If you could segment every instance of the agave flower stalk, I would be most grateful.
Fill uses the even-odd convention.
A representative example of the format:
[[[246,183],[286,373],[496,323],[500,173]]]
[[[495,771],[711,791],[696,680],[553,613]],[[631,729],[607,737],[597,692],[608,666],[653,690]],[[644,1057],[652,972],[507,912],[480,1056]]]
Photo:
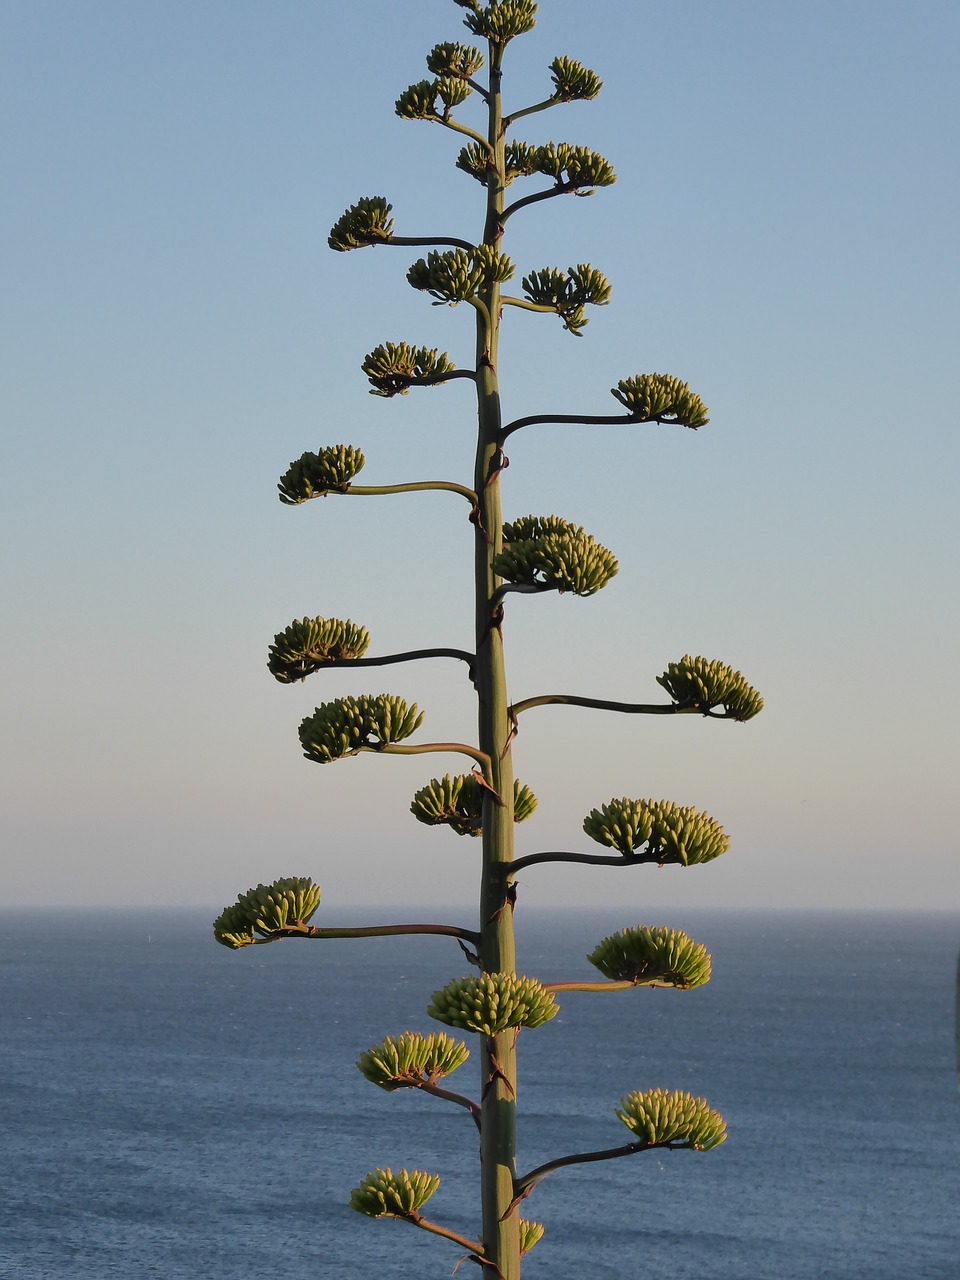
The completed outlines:
[[[509,134],[518,121],[563,105],[596,98],[602,86],[597,74],[566,55],[549,64],[553,92],[505,112],[502,90],[504,56],[512,40],[536,26],[536,0],[454,0],[470,33],[484,48],[446,40],[427,54],[428,78],[414,82],[395,99],[398,117],[438,126],[466,140],[455,167],[484,187],[480,236],[398,234],[387,198],[367,195],[346,209],[330,230],[328,245],[338,253],[373,247],[423,247],[429,251],[407,269],[407,283],[438,305],[470,307],[474,321],[472,366],[457,369],[445,351],[411,342],[382,342],[361,363],[373,394],[384,399],[454,382],[476,397],[476,445],[472,478],[357,485],[366,458],[356,446],[335,445],[302,455],[279,480],[280,501],[295,508],[327,495],[383,497],[423,491],[451,492],[468,501],[473,532],[473,649],[426,647],[368,657],[369,633],[349,620],[306,616],[275,635],[267,666],[279,683],[294,684],[329,667],[370,666],[451,657],[465,662],[477,694],[476,742],[411,742],[425,715],[391,694],[369,694],[322,703],[299,727],[306,759],[323,765],[363,753],[385,756],[454,752],[472,760],[471,773],[432,779],[412,798],[411,813],[423,824],[480,840],[479,911],[475,929],[449,924],[395,924],[329,928],[311,923],[321,892],[312,880],[291,878],[250,889],[216,919],[215,937],[233,950],[289,938],[331,940],[412,935],[445,937],[457,942],[473,972],[434,992],[427,1013],[437,1021],[475,1037],[480,1080],[477,1099],[441,1084],[469,1055],[465,1045],[443,1033],[400,1032],[362,1054],[357,1065],[367,1080],[391,1092],[412,1089],[468,1111],[480,1133],[480,1229],[475,1240],[425,1217],[420,1210],[439,1188],[439,1175],[416,1169],[372,1169],[353,1191],[350,1206],[368,1217],[399,1219],[455,1244],[495,1280],[520,1280],[521,1259],[543,1236],[543,1224],[520,1218],[519,1206],[545,1176],[565,1166],[609,1160],[655,1148],[709,1151],[725,1139],[724,1121],[701,1099],[657,1087],[627,1094],[614,1113],[632,1133],[627,1144],[559,1156],[517,1175],[518,1039],[555,1017],[558,996],[664,987],[687,991],[709,981],[710,959],[702,945],[666,926],[635,925],[602,940],[587,958],[602,978],[555,982],[517,973],[514,925],[518,872],[534,865],[578,863],[594,866],[703,866],[726,852],[729,838],[709,814],[665,800],[617,797],[587,813],[582,829],[602,852],[541,851],[515,856],[513,830],[537,808],[536,797],[514,777],[512,752],[521,714],[543,706],[577,706],[629,715],[691,714],[745,723],[762,709],[762,698],[735,669],[715,660],[686,655],[656,678],[669,703],[612,701],[569,692],[510,700],[502,628],[511,597],[552,591],[586,599],[608,585],[618,571],[618,559],[581,526],[553,514],[504,519],[501,490],[505,441],[525,427],[553,424],[702,427],[709,421],[705,404],[679,377],[657,372],[624,377],[610,390],[622,412],[595,415],[543,412],[504,421],[498,372],[503,316],[519,324],[554,315],[570,335],[582,336],[589,308],[609,305],[612,286],[591,263],[520,270],[504,250],[506,228],[561,195],[587,196],[616,182],[611,162],[586,147],[562,142],[531,144]],[[508,187],[522,179],[536,186],[507,200]],[[456,116],[473,98],[474,123]]]

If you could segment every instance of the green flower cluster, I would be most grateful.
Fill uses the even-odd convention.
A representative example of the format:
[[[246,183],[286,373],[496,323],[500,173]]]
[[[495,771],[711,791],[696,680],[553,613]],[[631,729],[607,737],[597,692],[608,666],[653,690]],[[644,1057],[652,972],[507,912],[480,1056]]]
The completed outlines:
[[[458,835],[481,836],[483,789],[475,777],[471,774],[452,776],[448,774],[441,779],[433,779],[416,793],[411,804],[411,811],[417,820],[427,825],[447,825]],[[514,785],[514,822],[519,823],[531,816],[537,806],[537,799],[529,788],[515,780]]]
[[[448,119],[450,110],[464,101],[472,94],[472,90],[463,77],[456,76],[442,76],[433,80],[426,79],[409,86],[395,102],[395,113],[403,119],[442,122]]]
[[[559,1011],[554,994],[543,987],[535,978],[498,973],[452,980],[446,987],[434,993],[427,1011],[430,1016],[447,1025],[489,1036],[514,1027],[537,1027],[552,1019]]]
[[[477,297],[481,291],[495,282],[504,282],[515,275],[515,266],[509,257],[491,246],[481,245],[469,251],[462,249],[430,252],[426,259],[420,259],[409,268],[406,278],[412,287],[428,293],[439,302],[453,305]]]
[[[293,462],[278,483],[280,501],[287,505],[298,505],[313,498],[323,496],[329,493],[344,493],[349,487],[350,483],[365,465],[365,458],[360,449],[351,446],[340,445],[321,449],[318,453],[306,452]]]
[[[382,197],[361,198],[355,205],[349,207],[331,229],[327,243],[331,249],[342,252],[387,241],[393,233],[392,206]]]
[[[681,1146],[700,1151],[707,1151],[720,1145],[726,1138],[726,1126],[721,1116],[710,1108],[705,1100],[680,1091],[671,1092],[661,1089],[655,1089],[645,1092],[634,1092],[621,1099],[620,1107],[616,1109],[616,1115],[646,1147],[669,1146]]]
[[[580,527],[554,516],[541,517],[527,516],[503,525],[504,548],[494,559],[494,571],[511,584],[534,586],[588,597],[600,590],[618,571],[618,562],[613,555]]]
[[[516,36],[530,32],[534,28],[537,3],[533,0],[491,0],[487,5],[481,5],[478,0],[454,0],[457,4],[470,10],[463,22],[474,35],[487,39],[494,44],[505,45]]]
[[[695,430],[708,422],[708,411],[701,398],[689,390],[688,384],[673,376],[656,373],[637,376],[620,381],[612,393],[624,406],[636,421],[654,421],[685,426]]]
[[[475,47],[454,42],[443,42],[435,46],[427,56],[426,61],[428,69],[437,77],[458,77],[466,79],[475,75],[484,66],[484,58],[479,49]]]
[[[570,267],[565,273],[553,267],[533,272],[522,280],[522,287],[527,298],[535,304],[554,308],[564,323],[564,328],[576,336],[582,336],[582,329],[589,323],[584,313],[587,305],[607,305],[612,291],[606,276],[588,264],[580,264],[576,267]]]
[[[551,143],[535,145],[520,141],[508,141],[505,147],[505,176],[507,186],[518,177],[526,177],[538,174],[552,178],[557,186],[569,191],[575,191],[610,186],[617,180],[612,166],[603,156],[587,147],[563,143]],[[478,144],[469,144],[460,150],[455,166],[485,185],[490,169],[490,157],[488,149]]]
[[[441,354],[437,349],[419,348],[403,343],[396,344],[388,342],[377,347],[365,357],[361,367],[372,385],[371,394],[387,397],[407,394],[411,385],[439,378],[453,371],[455,367],[445,352]]]
[[[544,1226],[541,1222],[519,1218],[520,1252],[521,1257],[527,1253],[537,1244],[544,1234]]]
[[[757,715],[763,708],[763,699],[755,689],[749,685],[739,671],[719,661],[685,655],[676,663],[670,663],[666,672],[656,680],[679,706],[695,708],[705,713],[718,706],[724,707],[726,717],[743,722]]]
[[[353,1210],[374,1218],[387,1217],[412,1218],[438,1189],[440,1177],[420,1170],[399,1169],[395,1174],[390,1168],[374,1170],[368,1173],[357,1187],[352,1190],[349,1204]]]
[[[261,884],[239,896],[236,903],[226,908],[214,922],[213,928],[216,941],[232,949],[255,943],[256,937],[269,937],[280,930],[305,927],[319,906],[320,888],[309,878],[284,878],[276,881],[269,886]]]
[[[357,1063],[357,1067],[367,1080],[388,1091],[434,1083],[450,1074],[465,1062],[469,1055],[469,1050],[465,1044],[443,1033],[434,1033],[426,1036],[412,1032],[404,1032],[397,1036],[388,1037],[362,1054]]]
[[[614,848],[632,860],[649,863],[692,865],[710,861],[727,851],[729,840],[722,828],[710,815],[666,801],[640,800],[621,798],[592,811],[584,820],[583,829],[591,839]]]
[[[587,69],[578,61],[565,57],[558,57],[549,65],[555,87],[553,97],[556,101],[565,102],[577,100],[591,100],[599,95],[603,83],[595,73]]]
[[[325,763],[354,754],[364,749],[375,749],[405,739],[419,727],[424,717],[415,703],[410,706],[401,698],[383,694],[338,699],[323,704],[301,722],[299,734],[305,757],[319,763]]]
[[[363,656],[371,643],[367,629],[348,620],[316,618],[295,619],[284,631],[276,634],[268,653],[268,669],[279,682],[288,683],[305,679],[331,661],[356,659]]]
[[[597,968],[612,981],[629,981],[641,985],[656,984],[690,990],[709,981],[711,973],[711,959],[704,945],[695,942],[681,930],[662,927],[637,926],[623,930],[602,940],[587,958]]]

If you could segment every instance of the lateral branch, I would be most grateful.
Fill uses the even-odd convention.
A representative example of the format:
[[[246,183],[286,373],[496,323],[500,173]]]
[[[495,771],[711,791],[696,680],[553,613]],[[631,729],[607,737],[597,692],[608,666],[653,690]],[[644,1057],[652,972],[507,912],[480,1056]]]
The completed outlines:
[[[447,1090],[435,1084],[424,1082],[414,1086],[421,1091],[428,1094],[451,1102],[467,1109],[470,1113],[477,1127],[478,1131],[481,1130],[481,1108],[472,1100],[461,1094]]]
[[[515,721],[521,712],[535,707],[554,704],[579,706],[594,709],[615,711],[624,714],[671,715],[698,714],[709,718],[724,719],[733,718],[727,713],[694,705],[672,704],[638,704],[590,698],[576,695],[554,694],[532,697],[513,704],[509,713]]]
[[[551,852],[530,854],[501,865],[505,875],[513,876],[526,867],[542,863],[574,863],[598,866],[633,866],[651,862],[649,856],[625,855],[598,855],[569,852]]]
[[[682,1149],[692,1149],[693,1145],[690,1141],[657,1143],[649,1143],[642,1139],[619,1147],[569,1155],[549,1161],[539,1166],[514,1182],[515,1196],[508,1213],[546,1176],[559,1168],[575,1164],[595,1162],[618,1158],[654,1148],[671,1150]]]
[[[455,648],[434,648],[409,651],[377,657],[347,658],[337,658],[323,659],[322,668],[338,667],[384,666],[430,658],[447,657],[462,661],[467,664],[471,679],[473,679],[476,660],[475,654]]]
[[[416,935],[435,936],[446,936],[479,945],[480,933],[457,926],[438,924],[394,924],[336,928],[330,928],[308,925],[294,925],[275,930],[267,937],[255,937],[253,945],[272,942],[286,938],[303,938],[315,940],[324,940]]]
[[[449,481],[420,481],[381,486],[365,486],[351,484],[342,490],[344,496],[354,495],[361,496],[380,496],[422,491],[449,491],[463,496],[476,508],[478,500],[476,493],[471,489]],[[425,381],[445,381],[449,377],[460,376],[475,379],[475,373],[470,370],[458,370],[449,375]]]
[[[646,420],[633,415],[601,415],[597,416],[575,415],[534,415],[515,420],[502,429],[498,437],[501,445],[511,434],[525,426],[543,424],[610,425],[625,425],[636,424]],[[525,304],[531,309],[535,309],[535,304]],[[538,308],[552,312],[555,308]],[[517,301],[514,305],[525,305]]]

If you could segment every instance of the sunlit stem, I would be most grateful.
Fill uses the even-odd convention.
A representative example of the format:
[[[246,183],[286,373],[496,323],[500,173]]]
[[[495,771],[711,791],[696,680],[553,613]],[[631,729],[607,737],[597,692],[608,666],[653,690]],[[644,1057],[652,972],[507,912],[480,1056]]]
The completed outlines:
[[[475,507],[478,499],[474,491],[464,486],[449,481],[421,481],[382,486],[360,486],[351,484],[344,492],[342,496],[380,496],[423,491],[444,491],[456,493],[464,497]]]
[[[479,1242],[471,1240],[459,1234],[421,1217],[414,1212],[399,1219],[408,1222],[424,1230],[449,1240],[468,1250],[480,1259],[483,1254],[483,1247]]]
[[[487,153],[488,157],[492,159],[494,152],[488,141],[484,136],[451,118],[445,118],[438,116],[434,118],[436,122],[453,131],[468,137],[479,144]]]
[[[643,1139],[620,1147],[568,1155],[545,1163],[518,1179],[515,1185],[518,1200],[523,1194],[550,1173],[559,1168],[582,1163],[588,1163],[618,1158],[651,1149],[666,1150],[693,1149],[693,1143],[689,1141],[657,1143],[651,1144]]]
[[[543,314],[557,314],[557,308],[552,305],[535,303],[525,299],[515,297],[511,295],[503,295],[501,299],[502,305],[515,307]],[[508,433],[501,433],[500,440],[505,439]]]
[[[501,286],[492,280],[472,302],[477,312],[476,347],[478,430],[474,483],[481,505],[475,541],[475,608],[479,744],[493,762],[493,784],[501,803],[483,796],[479,959],[484,973],[516,974],[512,897],[507,868],[513,857],[513,766],[510,745],[512,734],[501,631],[494,621],[500,580],[493,565],[502,547],[502,516],[500,490],[502,456],[498,441],[502,425],[498,368]],[[482,1118],[480,1152],[484,1261],[501,1280],[520,1280],[519,1215],[510,1212],[516,1168],[516,1052],[513,1032],[484,1038],[481,1054]],[[486,208],[483,245],[499,250],[503,229],[505,154],[501,91],[503,45],[488,42],[489,92],[487,146],[492,156],[486,179]]]
[[[455,753],[467,755],[479,764],[485,780],[490,787],[495,789],[493,780],[494,774],[491,758],[488,754],[466,744],[454,742],[444,742],[442,743],[414,744],[403,744],[391,743],[363,746],[358,750],[393,755],[414,755],[430,753]]]
[[[503,123],[503,128],[505,132],[519,119],[532,114],[541,112],[555,106],[560,105],[561,100],[555,97],[552,97],[534,105],[519,110],[504,118]]]

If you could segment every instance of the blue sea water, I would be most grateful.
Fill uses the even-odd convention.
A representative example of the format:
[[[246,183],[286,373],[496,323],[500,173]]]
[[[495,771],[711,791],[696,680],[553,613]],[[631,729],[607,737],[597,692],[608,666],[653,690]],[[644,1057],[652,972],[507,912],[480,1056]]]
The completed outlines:
[[[456,1246],[398,1223],[368,1221],[347,1209],[348,1190],[373,1166],[427,1167],[443,1178],[428,1215],[466,1236],[476,1235],[476,1132],[467,1113],[433,1098],[383,1092],[365,1082],[353,1066],[359,1052],[392,1031],[438,1029],[423,1013],[431,991],[467,969],[454,943],[439,939],[283,943],[231,953],[213,943],[207,916],[148,912],[0,915],[0,1277],[21,1280],[324,1278],[449,1276],[461,1255]],[[954,1051],[954,986],[960,918],[942,915],[669,912],[662,922],[685,928],[714,953],[714,978],[699,991],[565,994],[556,1020],[520,1037],[519,1170],[565,1153],[620,1145],[627,1136],[612,1110],[629,1090],[663,1085],[705,1096],[727,1119],[730,1139],[713,1153],[653,1152],[556,1171],[526,1201],[523,1214],[546,1223],[546,1236],[524,1262],[524,1278],[611,1280],[956,1280],[960,1275],[960,1119]],[[632,922],[612,912],[518,915],[520,969],[557,982],[591,975],[583,957],[602,936]],[[476,1092],[472,1060],[450,1086]]]

